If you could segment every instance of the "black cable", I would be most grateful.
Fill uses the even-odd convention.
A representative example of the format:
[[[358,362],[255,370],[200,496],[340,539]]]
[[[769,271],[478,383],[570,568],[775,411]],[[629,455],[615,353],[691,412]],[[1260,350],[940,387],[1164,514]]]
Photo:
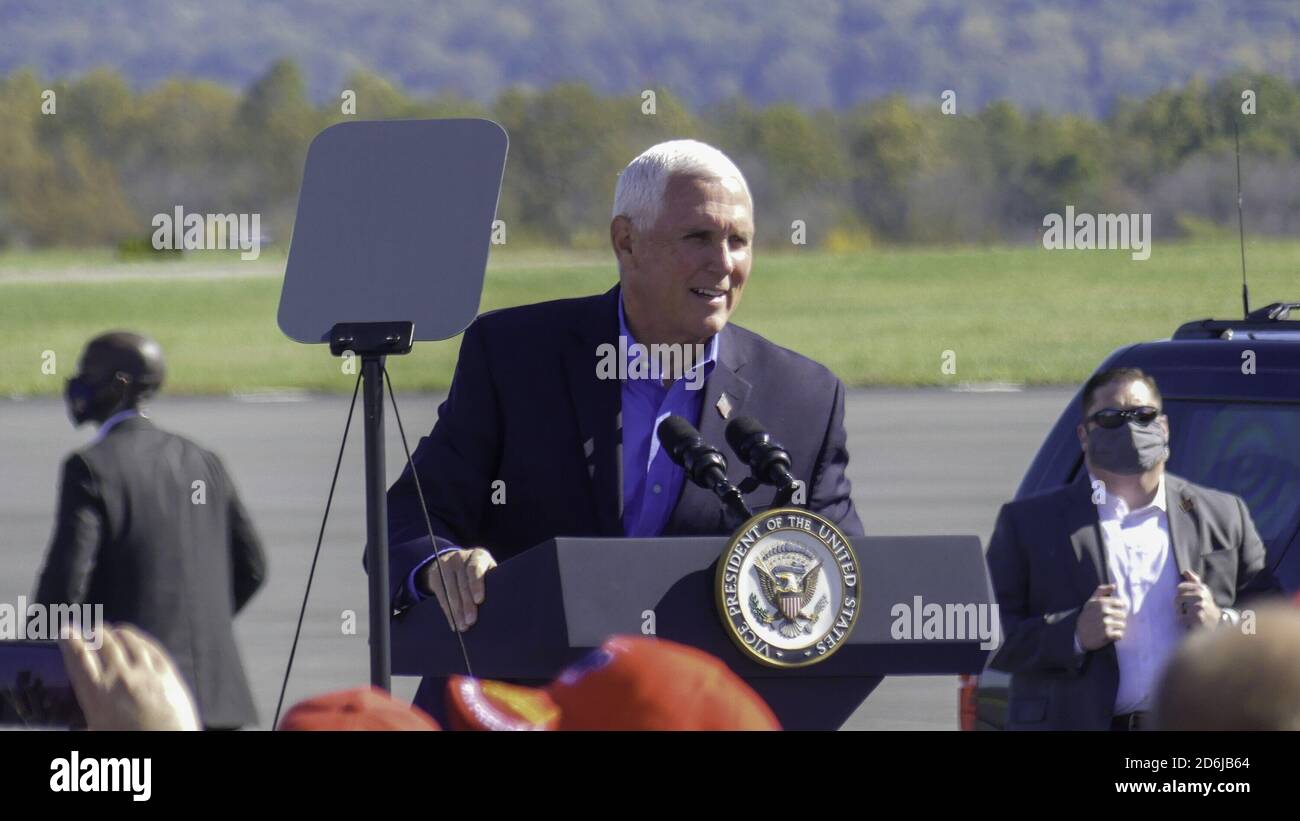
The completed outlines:
[[[271,729],[274,730],[277,726],[297,648],[306,608],[323,541],[326,526],[340,470],[361,381],[361,372],[358,373],[332,479],[304,594],[291,649]]]
[[[430,518],[419,479],[406,438],[390,377],[385,364],[382,367],[384,376],[406,457],[408,467],[414,480],[417,498],[419,499],[431,545],[436,545]],[[456,629],[454,623],[450,626],[457,637],[465,667],[466,675],[473,677],[472,670],[463,634]],[[437,569],[444,596],[444,601],[449,602],[450,600],[447,582],[441,561],[437,558],[436,551],[433,561]]]

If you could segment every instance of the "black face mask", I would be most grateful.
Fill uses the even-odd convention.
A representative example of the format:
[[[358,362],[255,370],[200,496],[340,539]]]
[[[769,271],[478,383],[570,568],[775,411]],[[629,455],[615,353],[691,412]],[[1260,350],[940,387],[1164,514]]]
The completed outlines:
[[[67,379],[65,389],[65,402],[69,418],[76,428],[88,421],[106,418],[111,410],[121,401],[122,393],[117,387],[119,383],[114,378],[102,385],[95,385],[81,375]]]
[[[1149,471],[1169,455],[1168,441],[1162,428],[1154,423],[1144,426],[1131,421],[1112,429],[1097,427],[1088,432],[1088,457],[1091,464],[1114,473],[1132,475]]]

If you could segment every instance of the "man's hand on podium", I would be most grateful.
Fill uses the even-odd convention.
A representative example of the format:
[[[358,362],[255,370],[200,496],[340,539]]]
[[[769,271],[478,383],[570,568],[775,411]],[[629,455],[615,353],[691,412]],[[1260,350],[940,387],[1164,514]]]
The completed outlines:
[[[445,553],[434,562],[429,562],[420,572],[417,582],[422,593],[435,596],[451,627],[463,633],[476,622],[478,606],[483,603],[485,596],[484,577],[488,571],[496,567],[497,563],[485,548],[473,548],[456,550]],[[446,582],[446,592],[439,572],[439,565]]]

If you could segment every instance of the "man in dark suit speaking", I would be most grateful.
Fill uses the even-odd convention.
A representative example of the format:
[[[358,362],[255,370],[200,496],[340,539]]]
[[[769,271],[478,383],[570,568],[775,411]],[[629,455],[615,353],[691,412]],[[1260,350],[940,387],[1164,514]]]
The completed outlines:
[[[175,660],[180,673],[194,694],[202,723],[209,728],[229,729],[255,723],[257,715],[233,634],[233,617],[250,599],[265,579],[265,559],[257,536],[219,457],[182,437],[157,428],[140,410],[140,403],[160,387],[164,377],[162,351],[154,340],[129,332],[111,332],[90,340],[80,361],[80,372],[67,382],[67,408],[74,425],[97,423],[97,437],[65,461],[55,530],[38,583],[36,600],[43,604],[102,604],[104,621],[134,624],[158,639]]]
[[[804,484],[806,507],[832,520],[849,536],[862,533],[848,481],[843,384],[825,367],[729,323],[751,274],[754,227],[751,196],[742,173],[723,153],[697,141],[679,140],[653,146],[630,163],[618,181],[610,231],[620,282],[602,295],[523,306],[484,314],[463,335],[454,380],[434,428],[413,453],[435,538],[431,545],[410,467],[388,491],[391,581],[396,610],[434,595],[458,630],[469,629],[487,595],[484,576],[497,563],[557,535],[615,537],[730,533],[717,497],[690,482],[659,445],[655,430],[670,413],[686,417],[715,446],[723,447],[725,424],[738,416],[756,417],[791,455],[793,476]],[[677,353],[675,373],[643,365],[652,351]],[[738,483],[749,469],[729,458],[729,478]],[[752,507],[771,503],[773,488],[750,497]],[[436,554],[448,581],[445,597],[433,559]]]

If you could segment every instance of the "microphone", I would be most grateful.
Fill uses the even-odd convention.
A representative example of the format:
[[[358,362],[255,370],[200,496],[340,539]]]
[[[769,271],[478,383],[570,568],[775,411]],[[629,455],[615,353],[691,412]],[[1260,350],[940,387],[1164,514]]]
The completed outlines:
[[[751,468],[753,478],[759,483],[775,486],[778,490],[773,502],[773,507],[780,507],[788,504],[799,484],[790,471],[791,461],[789,455],[780,444],[776,442],[757,420],[751,417],[738,417],[728,424],[725,434],[728,444],[740,459]]]
[[[661,422],[657,430],[659,441],[673,462],[684,469],[688,478],[695,484],[714,493],[723,503],[728,513],[739,519],[733,525],[738,525],[749,519],[753,514],[745,503],[740,492],[726,477],[727,459],[718,449],[708,444],[696,428],[680,415],[670,415]]]

